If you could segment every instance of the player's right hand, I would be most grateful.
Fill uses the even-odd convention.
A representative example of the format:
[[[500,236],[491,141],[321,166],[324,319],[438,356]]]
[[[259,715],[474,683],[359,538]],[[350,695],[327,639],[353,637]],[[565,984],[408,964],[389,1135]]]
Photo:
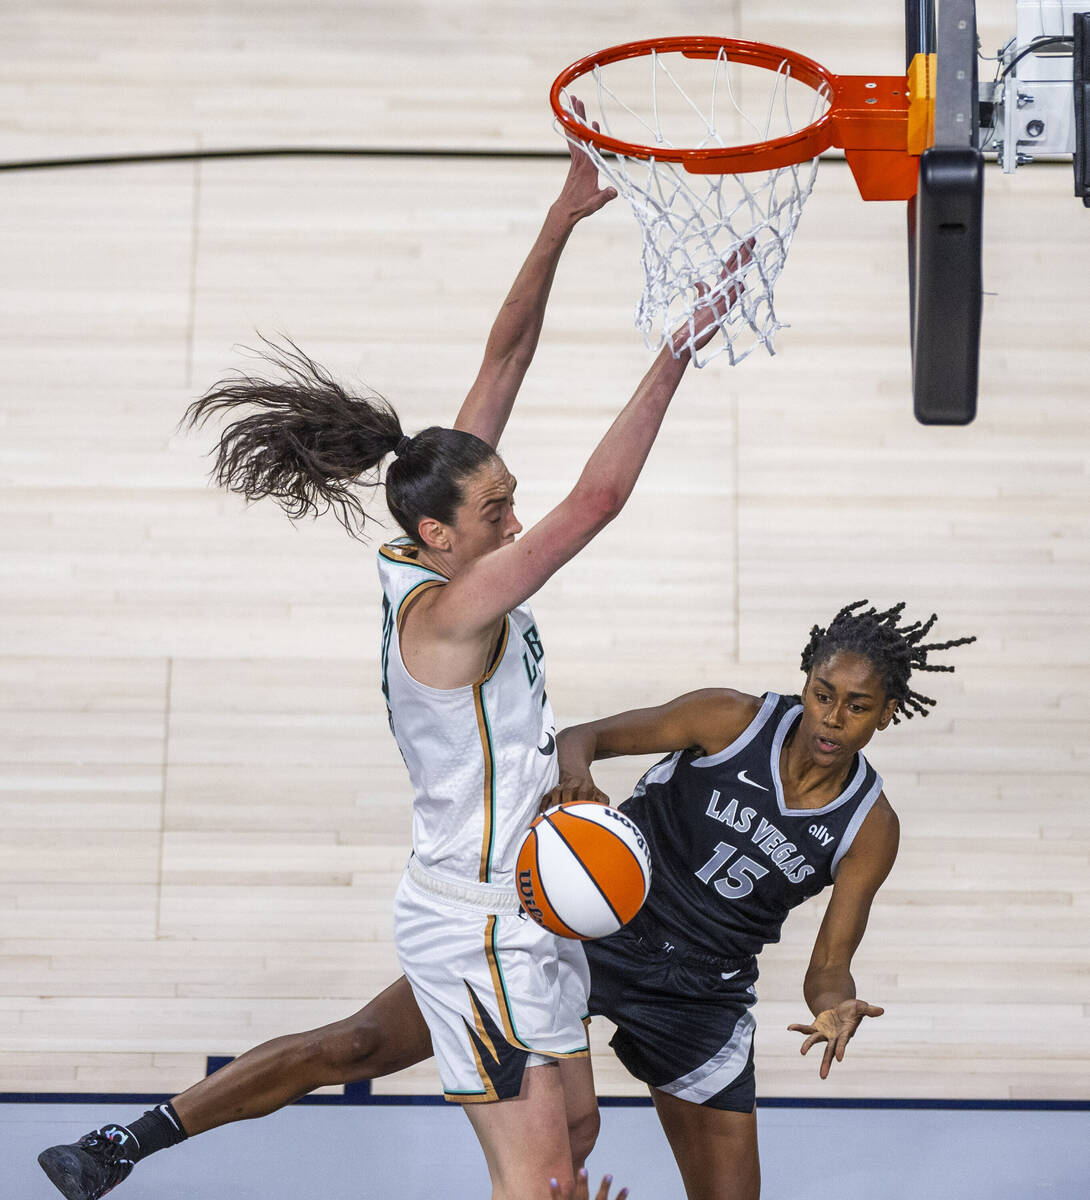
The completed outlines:
[[[610,801],[609,797],[598,788],[589,773],[580,779],[562,776],[560,782],[542,798],[539,812],[543,813],[556,806],[581,801],[588,801],[608,805]]]

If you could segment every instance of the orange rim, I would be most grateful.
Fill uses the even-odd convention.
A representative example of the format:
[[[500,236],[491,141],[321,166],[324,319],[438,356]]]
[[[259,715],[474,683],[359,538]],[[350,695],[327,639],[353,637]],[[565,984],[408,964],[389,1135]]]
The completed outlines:
[[[621,44],[587,56],[569,66],[555,79],[550,92],[550,105],[564,129],[578,140],[591,143],[601,150],[628,157],[681,163],[694,174],[732,174],[775,169],[815,157],[836,143],[836,98],[838,77],[810,58],[787,49],[764,43],[717,37],[691,36],[649,39]],[[716,58],[725,50],[729,61],[744,63],[777,72],[789,66],[790,77],[818,90],[828,88],[830,107],[818,120],[798,131],[767,141],[736,146],[689,149],[642,145],[610,137],[585,125],[564,108],[560,94],[575,81],[604,65],[659,52],[676,52],[691,58]]]

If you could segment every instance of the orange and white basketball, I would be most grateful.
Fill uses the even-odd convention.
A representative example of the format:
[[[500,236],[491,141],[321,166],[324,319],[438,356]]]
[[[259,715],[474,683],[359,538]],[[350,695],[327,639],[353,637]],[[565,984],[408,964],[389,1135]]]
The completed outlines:
[[[568,938],[595,939],[617,931],[637,914],[649,891],[651,868],[646,841],[635,823],[615,808],[591,801],[578,801],[549,810],[534,820],[519,850],[516,869],[518,894],[527,913],[546,929]]]

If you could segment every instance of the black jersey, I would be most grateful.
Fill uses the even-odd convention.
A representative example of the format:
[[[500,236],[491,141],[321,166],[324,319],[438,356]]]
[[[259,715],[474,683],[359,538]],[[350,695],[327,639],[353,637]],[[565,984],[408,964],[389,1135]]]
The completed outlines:
[[[651,890],[632,927],[638,933],[642,922],[707,953],[727,957],[757,954],[764,945],[779,940],[781,926],[789,911],[832,883],[840,861],[882,790],[882,779],[859,753],[841,795],[820,809],[788,809],[784,803],[779,764],[784,741],[803,710],[798,698],[767,693],[756,717],[733,743],[710,757],[692,749],[674,753],[650,769],[620,808],[638,824],[649,844],[652,866]]]

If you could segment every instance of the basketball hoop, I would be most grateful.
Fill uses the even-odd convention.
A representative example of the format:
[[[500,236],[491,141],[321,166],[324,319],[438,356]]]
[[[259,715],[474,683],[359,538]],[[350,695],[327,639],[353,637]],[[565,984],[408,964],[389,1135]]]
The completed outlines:
[[[774,334],[782,326],[773,307],[773,290],[816,175],[818,156],[833,145],[844,148],[864,199],[907,199],[915,192],[917,159],[906,149],[909,103],[905,77],[838,76],[802,54],[762,43],[710,37],[648,39],[612,47],[573,63],[554,81],[549,100],[566,137],[583,146],[600,171],[628,201],[643,231],[644,286],[635,321],[649,346],[661,346],[674,330],[688,323],[691,337],[673,351],[689,350],[697,367],[724,351],[735,364],[761,345],[774,354]],[[694,313],[715,304],[721,336],[702,350],[694,348]],[[586,118],[577,111],[576,94],[587,107]],[[737,300],[723,303],[733,288]]]

